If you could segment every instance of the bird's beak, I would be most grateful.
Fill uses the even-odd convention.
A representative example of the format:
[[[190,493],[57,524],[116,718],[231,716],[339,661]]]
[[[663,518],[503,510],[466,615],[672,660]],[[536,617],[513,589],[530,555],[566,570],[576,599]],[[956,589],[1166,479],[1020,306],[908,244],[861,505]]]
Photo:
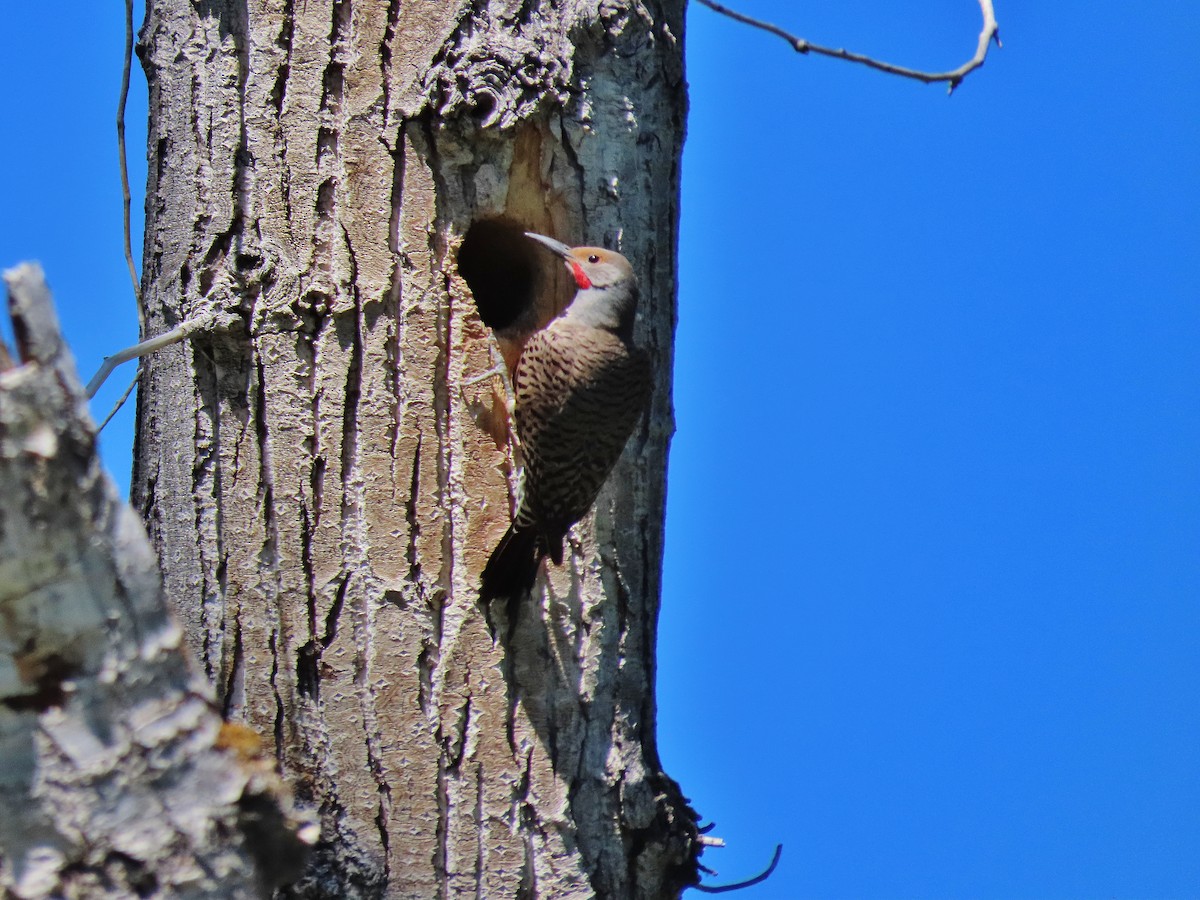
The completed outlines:
[[[526,231],[525,236],[542,244],[556,254],[565,259],[569,258],[571,254],[571,248],[561,242],[540,234]]]

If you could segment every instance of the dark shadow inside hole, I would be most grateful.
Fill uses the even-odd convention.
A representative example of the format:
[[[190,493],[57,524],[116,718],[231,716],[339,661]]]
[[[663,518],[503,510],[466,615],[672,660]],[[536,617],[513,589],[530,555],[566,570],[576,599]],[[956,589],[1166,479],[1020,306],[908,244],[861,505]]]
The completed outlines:
[[[484,219],[471,224],[458,251],[458,269],[472,292],[480,318],[488,326],[497,332],[516,327],[527,327],[537,318],[536,299],[541,287],[543,269],[536,244],[524,236],[524,229],[510,219]]]

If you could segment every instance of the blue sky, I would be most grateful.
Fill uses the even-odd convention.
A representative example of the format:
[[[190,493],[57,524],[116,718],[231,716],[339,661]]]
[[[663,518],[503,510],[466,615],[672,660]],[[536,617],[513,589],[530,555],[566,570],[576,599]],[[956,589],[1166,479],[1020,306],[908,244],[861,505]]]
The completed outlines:
[[[996,2],[1004,46],[954,94],[828,60],[798,57],[781,40],[732,25],[697,5],[689,12],[688,55],[692,103],[685,157],[676,397],[678,424],[671,460],[658,709],[665,765],[730,845],[705,859],[730,881],[754,873],[783,841],[779,871],[745,898],[1131,898],[1200,896],[1200,90],[1200,12],[1183,4]],[[823,42],[926,68],[952,68],[971,54],[980,22],[975,3],[813,3],[743,0],[738,7]]]
[[[705,855],[723,882],[753,875],[783,842],[779,871],[745,898],[1176,898],[1200,896],[1200,63],[1200,13],[1190,4],[996,2],[1005,47],[955,93],[796,53],[782,42],[693,6],[687,32],[691,109],[685,157],[676,397],[678,430],[672,450],[659,677],[660,746],[666,768],[730,846]],[[0,266],[35,257],[45,265],[85,379],[107,353],[136,340],[136,319],[121,252],[119,193],[112,125],[123,40],[118,4],[74,3],[65,30],[34,4],[15,4],[0,38],[8,73],[8,123],[0,149],[8,200],[0,231]],[[953,68],[973,51],[980,20],[972,0],[917,3],[741,1],[739,7],[814,40],[928,68]],[[133,403],[103,433],[103,452],[119,483],[128,485]],[[135,186],[143,183],[144,85],[136,73],[129,114]],[[102,418],[133,373],[116,373],[93,410]]]

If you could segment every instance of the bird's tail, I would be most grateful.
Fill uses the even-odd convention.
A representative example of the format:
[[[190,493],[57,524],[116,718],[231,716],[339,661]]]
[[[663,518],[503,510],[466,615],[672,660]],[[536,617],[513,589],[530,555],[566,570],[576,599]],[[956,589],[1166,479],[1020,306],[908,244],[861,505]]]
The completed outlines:
[[[539,545],[538,532],[535,528],[519,528],[511,524],[508,530],[495,548],[481,575],[481,599],[486,602],[499,597],[514,599],[531,590],[535,581],[539,564],[545,552]]]

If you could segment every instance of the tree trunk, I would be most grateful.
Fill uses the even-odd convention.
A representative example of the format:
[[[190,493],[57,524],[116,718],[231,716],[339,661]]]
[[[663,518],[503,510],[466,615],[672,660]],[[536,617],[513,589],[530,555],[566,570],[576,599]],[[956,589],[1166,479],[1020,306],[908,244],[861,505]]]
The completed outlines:
[[[21,365],[15,367],[0,340],[0,747],[0,889],[13,898],[259,897],[278,879],[293,879],[304,849],[291,832],[316,832],[292,815],[287,791],[236,727],[222,725],[206,685],[188,659],[180,628],[168,611],[145,533],[100,466],[85,396],[62,336],[39,268],[24,265],[7,273]]]
[[[144,274],[147,330],[153,335],[215,307],[237,314],[238,326],[164,350],[147,362],[139,404],[134,490],[164,567],[167,590],[226,711],[272,741],[283,773],[321,813],[322,841],[305,877],[290,890],[293,897],[673,897],[696,880],[696,818],[660,766],[655,744],[654,663],[670,406],[679,162],[683,131],[682,0],[355,0],[151,0],[140,49],[150,86],[150,165]],[[508,523],[516,470],[495,380],[470,381],[494,365],[493,329],[507,360],[564,302],[558,270],[520,236],[524,230],[620,249],[632,261],[643,288],[636,338],[656,359],[653,406],[589,518],[572,531],[565,565],[544,575],[512,624],[492,638],[478,596],[479,571]]]

